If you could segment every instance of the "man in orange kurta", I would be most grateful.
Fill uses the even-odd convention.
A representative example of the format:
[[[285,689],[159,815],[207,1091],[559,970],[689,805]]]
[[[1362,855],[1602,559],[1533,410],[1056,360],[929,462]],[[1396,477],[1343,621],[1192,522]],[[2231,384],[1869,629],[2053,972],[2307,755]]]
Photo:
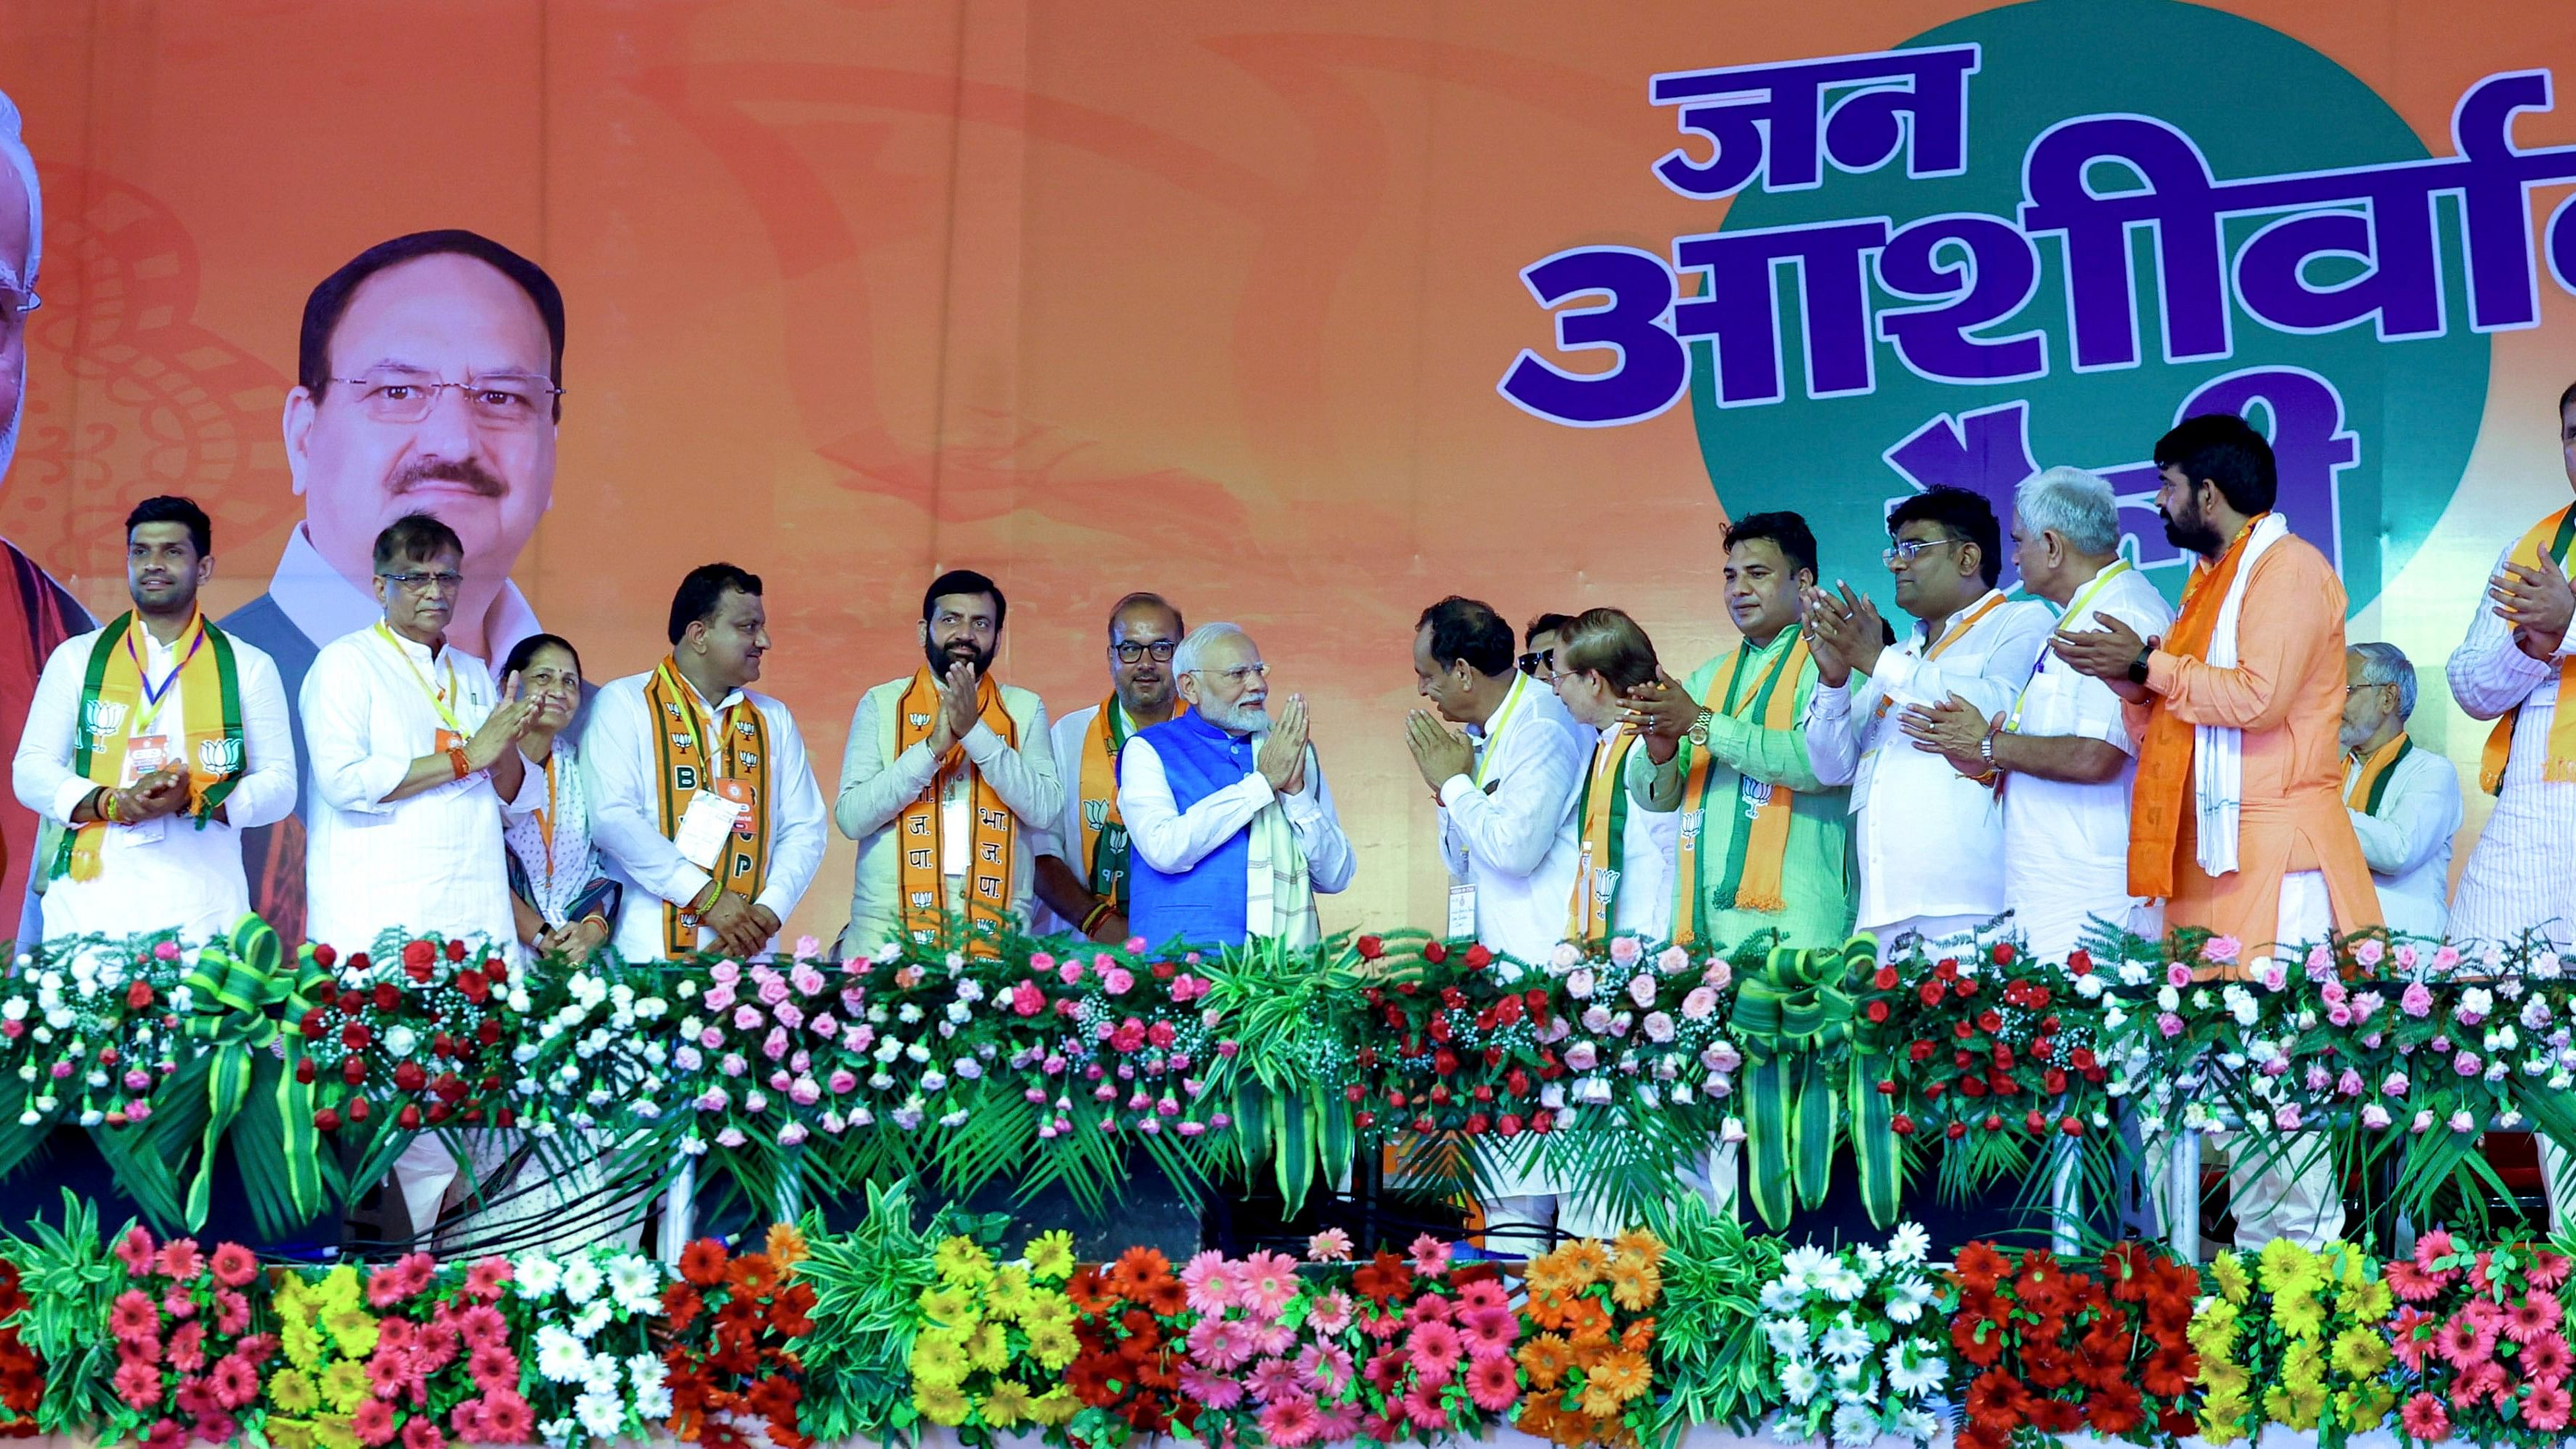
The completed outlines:
[[[2188,419],[2159,441],[2154,455],[2163,477],[2157,500],[2170,541],[2198,555],[2176,622],[2161,641],[2147,641],[2107,616],[2102,631],[2060,632],[2052,646],[2072,667],[2108,681],[2127,702],[2128,726],[2141,745],[2131,807],[2130,893],[2165,899],[2168,926],[2203,928],[2240,943],[2228,976],[2244,976],[2258,957],[2297,953],[2329,936],[2381,924],[2376,888],[2340,797],[2346,596],[2328,560],[2271,512],[2277,480],[2269,444],[2239,417],[2214,415]],[[2343,1217],[2337,1183],[2314,1138],[2265,1140],[2270,1123],[2257,1123],[2231,1177],[2241,1248],[2254,1249],[2278,1235],[2316,1248],[2339,1232]],[[2203,750],[2238,761],[2237,789],[2201,788],[2194,765]]]

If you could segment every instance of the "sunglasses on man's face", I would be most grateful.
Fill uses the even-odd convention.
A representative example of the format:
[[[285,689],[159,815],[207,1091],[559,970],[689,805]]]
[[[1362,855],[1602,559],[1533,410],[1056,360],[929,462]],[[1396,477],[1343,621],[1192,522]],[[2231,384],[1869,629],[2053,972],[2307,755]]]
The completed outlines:
[[[1519,655],[1516,661],[1519,671],[1528,676],[1536,677],[1553,668],[1553,650],[1525,652]]]

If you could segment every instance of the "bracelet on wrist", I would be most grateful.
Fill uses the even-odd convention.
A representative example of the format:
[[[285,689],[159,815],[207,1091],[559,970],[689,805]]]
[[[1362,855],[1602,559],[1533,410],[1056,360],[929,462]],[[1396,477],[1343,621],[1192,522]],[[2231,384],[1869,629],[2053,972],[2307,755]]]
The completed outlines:
[[[1108,897],[1101,897],[1080,922],[1080,928],[1087,936],[1113,910],[1115,901]]]
[[[461,781],[473,772],[466,752],[462,746],[451,746],[447,752],[453,772],[453,778]]]
[[[100,787],[97,793],[97,798],[93,805],[94,813],[102,820],[108,823],[120,823],[118,810],[119,792],[107,787]]]

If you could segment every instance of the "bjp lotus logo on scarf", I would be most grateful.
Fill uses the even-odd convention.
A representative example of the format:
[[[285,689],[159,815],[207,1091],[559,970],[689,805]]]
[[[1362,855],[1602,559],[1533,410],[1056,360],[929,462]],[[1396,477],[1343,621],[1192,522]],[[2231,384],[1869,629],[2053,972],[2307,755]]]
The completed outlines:
[[[244,742],[239,738],[224,737],[200,740],[196,748],[198,772],[208,777],[221,778],[232,776],[240,771],[243,764]]]
[[[113,738],[121,729],[129,708],[122,702],[91,698],[84,703],[84,720],[89,733],[98,738]]]

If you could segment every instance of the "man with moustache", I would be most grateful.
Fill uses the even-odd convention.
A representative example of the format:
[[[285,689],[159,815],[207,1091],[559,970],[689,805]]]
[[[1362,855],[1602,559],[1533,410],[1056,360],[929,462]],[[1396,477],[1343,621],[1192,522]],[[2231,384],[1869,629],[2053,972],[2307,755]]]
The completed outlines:
[[[1445,937],[1471,937],[1489,951],[1527,966],[1545,963],[1563,938],[1581,850],[1575,808],[1585,758],[1594,744],[1544,682],[1514,669],[1513,630],[1490,605],[1453,595],[1425,609],[1417,624],[1412,656],[1418,691],[1438,713],[1414,709],[1407,718],[1407,747],[1440,809],[1442,853],[1451,877]],[[1514,1249],[1527,1247],[1557,1220],[1559,1186],[1535,1162],[1535,1149],[1490,1184],[1493,1195],[1478,1203],[1486,1228]],[[1442,722],[1464,726],[1463,738]]]
[[[2375,883],[2382,914],[2390,931],[2438,942],[2446,932],[2452,843],[2465,815],[2458,771],[2444,754],[2415,747],[2406,729],[2418,697],[2414,667],[2397,645],[2374,642],[2348,646],[2347,679],[2340,740],[2347,757],[2344,787],[2346,809]]]
[[[1629,721],[1629,693],[1662,677],[1651,640],[1634,620],[1619,609],[1592,609],[1565,622],[1557,631],[1551,672],[1554,691],[1574,721],[1597,735],[1577,797],[1576,816],[1581,834],[1577,877],[1568,912],[1566,940],[1598,944],[1615,933],[1652,943],[1668,939],[1674,918],[1674,858],[1679,825],[1674,813],[1632,808],[1625,778],[1640,735]]]
[[[1677,684],[1666,675],[1630,691],[1630,719],[1643,733],[1643,747],[1630,757],[1627,779],[1634,802],[1651,812],[1679,812],[1673,933],[1676,943],[1730,949],[1761,933],[1776,932],[1779,943],[1802,947],[1839,945],[1851,927],[1851,872],[1848,791],[1823,785],[1809,761],[1805,733],[1818,683],[1817,666],[1800,630],[1801,590],[1815,585],[1816,542],[1804,518],[1792,512],[1765,512],[1739,519],[1725,532],[1725,605],[1743,639]]]
[[[1859,876],[1856,928],[1875,934],[1882,959],[1903,952],[1910,937],[1929,943],[1966,934],[2001,912],[2005,903],[2001,820],[1987,779],[1965,778],[1940,757],[1912,749],[1902,730],[1906,710],[1956,699],[1988,715],[2004,711],[2026,682],[2048,637],[2052,614],[2037,601],[2009,601],[1995,585],[2000,572],[2001,529],[1988,502],[1965,490],[1940,485],[1900,501],[1887,516],[1892,545],[1885,551],[1898,605],[1920,623],[1894,646],[1874,605],[1842,586],[1837,597],[1811,587],[1804,595],[1804,614],[1820,677],[1807,739],[1811,767],[1821,784],[1851,786],[1850,807]]]
[[[127,517],[130,613],[58,647],[47,663],[13,763],[16,796],[66,834],[43,868],[52,876],[42,903],[46,941],[170,930],[191,946],[226,934],[250,909],[238,831],[283,817],[294,807],[296,770],[285,698],[273,662],[252,646],[230,639],[198,612],[198,591],[213,574],[210,520],[187,498],[156,496],[137,505]]]
[[[29,315],[41,304],[35,287],[42,255],[42,194],[33,157],[22,137],[19,112],[6,93],[0,95],[0,205],[0,477],[5,475],[14,456],[25,408],[26,336]],[[45,664],[62,642],[94,626],[89,613],[17,546],[0,539],[0,720],[26,720]],[[0,918],[16,922],[28,907],[19,939],[27,939],[36,930],[29,882],[42,874],[43,863],[36,862],[39,816],[10,802],[0,802]]]
[[[824,848],[824,808],[796,722],[781,701],[750,690],[770,646],[760,577],[721,561],[692,569],[675,592],[666,629],[672,650],[653,670],[616,680],[600,689],[581,756],[595,840],[614,877],[626,883],[612,940],[628,962],[677,959],[710,948],[744,960],[767,953],[819,868]]]
[[[2029,950],[2045,960],[2062,960],[2079,946],[2095,920],[2151,938],[2162,934],[2156,908],[2126,891],[2133,743],[2125,725],[2121,700],[2102,681],[2080,673],[2045,651],[2006,711],[1987,713],[1956,698],[1907,710],[1902,725],[1917,749],[1942,754],[1966,777],[1997,776],[2002,799],[2005,900]],[[2100,615],[2119,618],[2142,637],[2160,637],[2174,616],[2159,592],[2119,554],[2118,502],[2107,481],[2076,468],[2057,467],[2035,475],[2019,486],[2012,528],[2016,564],[2027,589],[2059,610],[2060,628],[2089,629]]]
[[[294,487],[307,501],[307,518],[290,536],[268,591],[223,619],[223,628],[271,654],[293,699],[322,645],[374,622],[372,541],[396,517],[417,512],[436,517],[459,535],[466,559],[447,630],[462,657],[497,662],[540,625],[508,575],[552,500],[566,315],[559,290],[542,268],[505,246],[469,231],[442,229],[395,238],[364,250],[313,288],[301,317],[297,385],[286,398],[282,424]],[[302,840],[292,820],[251,837],[254,907],[290,940],[304,918]],[[299,710],[296,748],[310,758]]]
[[[1117,799],[1134,848],[1133,931],[1154,946],[1177,942],[1207,949],[1273,939],[1292,949],[1313,945],[1321,938],[1314,897],[1346,889],[1356,864],[1309,737],[1303,697],[1292,694],[1274,723],[1266,708],[1268,668],[1248,634],[1231,622],[1205,625],[1184,640],[1171,662],[1187,712],[1136,733],[1121,753]]]
[[[1119,943],[1129,938],[1130,834],[1120,809],[1118,762],[1126,742],[1140,731],[1171,719],[1177,706],[1173,659],[1186,631],[1179,611],[1155,593],[1136,592],[1119,599],[1109,615],[1107,652],[1112,693],[1099,703],[1056,719],[1051,730],[1052,751],[1067,803],[1054,829],[1035,848],[1035,887],[1039,903],[1033,911],[1032,929],[1044,935],[1076,930],[1097,943]]]
[[[2162,477],[2156,502],[2170,541],[2198,556],[2175,624],[2153,643],[2119,617],[2096,615],[2097,629],[2060,629],[2052,645],[2062,659],[2122,695],[2129,734],[2140,742],[2131,813],[2128,886],[2132,896],[2165,900],[2167,927],[2197,927],[2238,942],[2238,955],[2218,972],[2242,977],[2256,959],[2381,924],[2377,895],[2341,794],[2346,597],[2330,562],[2274,512],[2277,475],[2270,445],[2238,416],[2219,414],[2188,418],[2158,440],[2153,456]],[[2314,1249],[2339,1236],[2345,1210],[2322,1136],[2276,1137],[2266,1129],[2247,1134],[2230,1169],[2239,1248],[2251,1251],[2280,1236]]]
[[[989,938],[1024,921],[1032,889],[1034,841],[1051,828],[1064,806],[1044,705],[1033,692],[999,684],[990,673],[1007,616],[1000,587],[981,573],[958,569],[939,576],[925,592],[918,635],[927,663],[913,674],[872,688],[858,702],[851,725],[833,819],[843,835],[859,842],[850,921],[840,944],[844,955],[863,954],[892,939],[925,945],[951,939],[951,922],[964,926],[963,950],[990,951]]]

